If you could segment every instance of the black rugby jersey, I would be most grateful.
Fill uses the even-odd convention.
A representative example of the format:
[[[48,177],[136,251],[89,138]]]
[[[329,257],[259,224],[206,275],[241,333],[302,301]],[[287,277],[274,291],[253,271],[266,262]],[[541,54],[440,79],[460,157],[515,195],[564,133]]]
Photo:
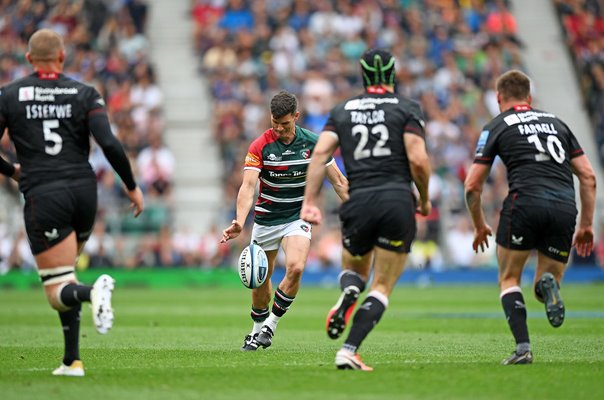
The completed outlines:
[[[21,166],[20,188],[23,193],[37,185],[65,179],[90,178],[94,180],[94,173],[89,162],[91,119],[97,116],[102,119],[93,133],[111,163],[130,190],[135,187],[131,172],[121,146],[113,136],[106,121],[105,102],[94,88],[57,73],[37,72],[4,86],[0,92],[0,129],[7,127]]]
[[[549,200],[555,200],[575,204],[575,196],[570,159],[584,154],[576,138],[568,126],[554,115],[525,105],[519,105],[500,114],[483,128],[477,143],[474,163],[491,165],[496,156],[500,157],[507,169],[510,193],[516,192]]]
[[[424,120],[419,104],[399,95],[380,90],[372,93],[367,92],[342,102],[333,108],[324,129],[337,134],[351,191],[365,188],[378,189],[403,188],[410,189],[412,178],[403,138],[404,133],[409,132],[424,137]]]

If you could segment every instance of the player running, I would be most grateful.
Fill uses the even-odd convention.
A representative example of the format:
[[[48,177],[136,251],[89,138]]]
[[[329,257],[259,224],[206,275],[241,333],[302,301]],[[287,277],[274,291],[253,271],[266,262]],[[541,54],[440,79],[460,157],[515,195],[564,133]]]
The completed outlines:
[[[538,249],[537,266],[534,281],[534,292],[537,300],[544,303],[548,320],[553,327],[561,327],[565,316],[565,306],[560,296],[559,287],[570,252],[574,244],[580,257],[589,255],[593,248],[593,223],[596,182],[594,172],[589,161],[569,127],[554,115],[531,107],[530,79],[520,71],[512,70],[500,76],[496,83],[497,97],[501,113],[485,126],[478,140],[474,162],[465,181],[465,194],[467,207],[472,217],[475,230],[473,245],[475,251],[484,250],[492,233],[491,227],[487,224],[481,204],[481,193],[495,157],[499,156],[507,168],[509,184],[509,193],[503,204],[496,237],[499,274],[500,298],[506,318],[516,342],[516,350],[501,362],[505,365],[532,363],[533,359],[528,332],[526,307],[520,284],[523,269],[532,249]],[[577,213],[572,173],[579,177],[581,208],[578,227],[575,233]]]
[[[111,131],[103,100],[95,89],[62,75],[65,53],[62,37],[48,29],[41,29],[31,36],[26,57],[35,72],[2,88],[0,92],[0,137],[6,127],[15,146],[19,164],[12,165],[0,157],[0,172],[17,180],[25,200],[24,213],[25,226],[30,245],[49,304],[59,312],[65,343],[63,362],[52,375],[84,376],[84,368],[79,355],[79,337],[81,302],[91,302],[94,325],[99,333],[104,334],[113,326],[113,312],[111,302],[114,281],[109,275],[101,275],[91,287],[78,282],[75,273],[75,260],[91,233],[97,209],[96,177],[88,161],[91,133],[126,186],[136,217],[143,211],[143,196],[133,177],[129,162],[120,144]]]
[[[339,277],[342,293],[336,305],[330,310],[327,320],[327,334],[334,340],[342,334],[356,302],[369,277],[373,260],[373,279],[369,293],[355,314],[349,334],[341,349],[336,354],[335,363],[338,369],[373,370],[361,361],[358,350],[363,341],[378,322],[388,305],[388,299],[404,268],[416,230],[416,201],[411,190],[412,182],[416,184],[420,197],[418,210],[423,216],[431,213],[428,191],[431,168],[426,150],[423,115],[418,104],[395,93],[395,59],[387,50],[370,50],[363,55],[360,61],[365,92],[345,101],[333,108],[315,149],[308,172],[307,185],[301,216],[305,220],[318,225],[322,220],[321,213],[315,203],[325,171],[323,165],[339,145],[350,184],[350,199],[340,207],[343,242],[342,266],[344,270]]]

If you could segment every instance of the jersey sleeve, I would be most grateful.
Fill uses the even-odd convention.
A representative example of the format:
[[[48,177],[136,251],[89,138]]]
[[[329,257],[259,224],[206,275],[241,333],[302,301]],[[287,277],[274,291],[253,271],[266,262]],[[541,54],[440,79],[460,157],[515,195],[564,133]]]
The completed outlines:
[[[255,140],[250,146],[247,154],[245,158],[244,166],[244,170],[246,169],[250,169],[254,170],[261,171],[263,167],[262,148],[259,140]]]
[[[563,123],[568,132],[569,136],[569,143],[570,159],[572,159],[579,156],[584,155],[584,152],[579,143],[576,137],[569,127],[565,124]]]
[[[0,138],[2,138],[7,124],[7,120],[6,116],[5,105],[4,106],[6,96],[3,96],[3,87],[0,91]],[[15,168],[13,164],[7,161],[2,157],[0,155],[0,174],[11,177],[15,172]]]
[[[425,139],[425,129],[424,131],[425,123],[424,116],[420,106],[414,102],[410,102],[406,110],[408,117],[403,133],[408,133],[415,134]]]
[[[336,108],[333,108],[330,112],[328,119],[324,126],[323,131],[333,132],[337,134],[337,130],[336,126],[337,126],[334,116]]]
[[[90,93],[87,99],[87,104],[88,116],[95,115],[101,113],[106,113],[106,104],[104,100],[97,90],[91,87],[90,88]]]
[[[492,127],[486,126],[481,132],[476,145],[475,157],[473,162],[479,164],[491,165],[498,154],[498,149],[497,136],[496,132],[491,132]]]

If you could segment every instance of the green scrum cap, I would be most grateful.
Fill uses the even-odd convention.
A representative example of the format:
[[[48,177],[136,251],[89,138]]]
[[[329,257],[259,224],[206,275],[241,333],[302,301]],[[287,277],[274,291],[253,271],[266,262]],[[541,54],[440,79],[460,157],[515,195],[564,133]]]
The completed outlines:
[[[395,85],[395,59],[389,51],[381,49],[370,49],[364,53],[360,60],[361,69],[363,78],[363,83],[365,87],[369,86],[386,84],[387,85]]]

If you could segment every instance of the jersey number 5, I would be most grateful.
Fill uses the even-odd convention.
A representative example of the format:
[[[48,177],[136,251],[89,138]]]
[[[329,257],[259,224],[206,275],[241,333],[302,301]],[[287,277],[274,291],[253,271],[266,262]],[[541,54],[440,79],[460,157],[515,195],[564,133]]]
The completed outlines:
[[[389,137],[389,132],[387,127],[382,124],[377,124],[371,130],[371,134],[379,135],[379,138],[373,149],[365,148],[369,139],[369,128],[364,125],[355,125],[351,131],[353,136],[360,135],[359,141],[354,151],[353,156],[355,160],[367,158],[371,156],[378,157],[391,155],[391,149],[385,146],[386,143]]]
[[[561,164],[565,161],[565,151],[560,141],[557,137],[553,135],[549,135],[547,138],[547,149],[552,158],[558,163]],[[527,139],[530,143],[534,144],[536,148],[540,154],[536,158],[537,161],[543,161],[547,159],[547,158],[544,159],[542,155],[545,155],[546,151],[541,142],[537,134],[534,134],[527,137]]]
[[[61,151],[62,147],[62,138],[60,135],[53,131],[53,129],[57,129],[59,126],[59,120],[44,120],[43,125],[44,139],[46,144],[45,148],[45,152],[50,155],[55,156]],[[49,141],[53,145],[48,145]]]

